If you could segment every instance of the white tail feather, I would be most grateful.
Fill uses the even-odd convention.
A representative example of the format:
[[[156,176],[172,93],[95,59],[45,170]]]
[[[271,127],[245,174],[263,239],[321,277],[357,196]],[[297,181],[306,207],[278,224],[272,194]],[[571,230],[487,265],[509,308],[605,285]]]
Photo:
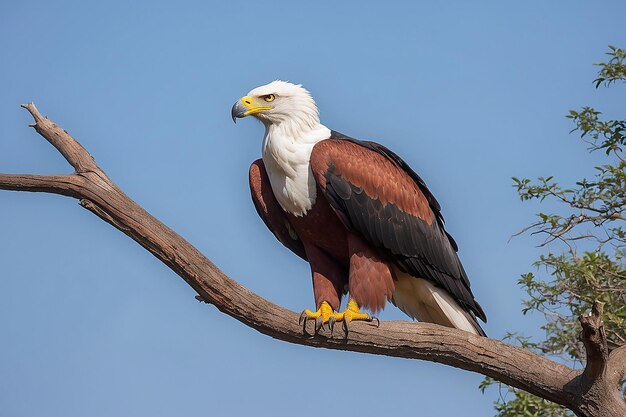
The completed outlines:
[[[394,304],[409,316],[420,321],[429,322],[459,329],[475,334],[480,334],[474,324],[468,316],[470,314],[463,310],[458,304],[445,290],[436,287],[428,281],[424,279],[414,277],[395,268],[394,267],[397,279],[393,299]]]

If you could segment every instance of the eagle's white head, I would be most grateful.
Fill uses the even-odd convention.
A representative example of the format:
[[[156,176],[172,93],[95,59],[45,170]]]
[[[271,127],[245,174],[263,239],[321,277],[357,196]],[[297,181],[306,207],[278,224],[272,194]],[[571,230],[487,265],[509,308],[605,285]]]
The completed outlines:
[[[302,216],[312,207],[316,198],[316,184],[309,166],[310,155],[316,143],[330,137],[331,131],[320,123],[318,109],[310,93],[300,85],[278,80],[252,90],[233,105],[231,114],[234,120],[252,115],[263,123],[266,129],[262,146],[262,158],[275,196],[282,208],[296,216]]]
[[[253,89],[233,105],[231,114],[234,120],[252,115],[269,127],[272,125],[289,124],[293,130],[299,130],[303,132],[316,128],[320,122],[318,109],[310,93],[302,86],[283,81],[277,80],[267,84]]]

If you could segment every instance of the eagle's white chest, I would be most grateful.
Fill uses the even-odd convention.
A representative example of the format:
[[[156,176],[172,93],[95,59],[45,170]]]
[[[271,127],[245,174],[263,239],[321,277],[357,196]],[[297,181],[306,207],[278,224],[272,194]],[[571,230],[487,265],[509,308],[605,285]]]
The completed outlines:
[[[271,185],[274,194],[281,207],[286,211],[296,216],[302,216],[311,209],[316,199],[316,184],[310,166],[310,157],[314,146],[317,142],[329,138],[331,130],[320,124],[314,129],[300,135],[295,135],[291,132],[287,133],[279,129],[268,129],[263,142],[262,157]]]

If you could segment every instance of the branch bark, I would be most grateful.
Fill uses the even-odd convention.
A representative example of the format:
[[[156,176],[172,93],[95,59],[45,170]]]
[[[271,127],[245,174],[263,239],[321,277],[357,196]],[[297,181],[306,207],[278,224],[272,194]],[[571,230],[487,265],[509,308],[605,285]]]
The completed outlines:
[[[521,348],[458,330],[432,324],[395,321],[383,321],[378,328],[368,323],[354,322],[348,335],[340,334],[330,335],[326,329],[314,336],[312,328],[302,328],[298,323],[299,314],[276,305],[248,290],[224,274],[207,258],[188,242],[148,213],[120,190],[98,166],[92,156],[69,134],[50,120],[41,116],[34,103],[23,105],[35,119],[35,124],[31,126],[60,152],[75,170],[74,174],[60,175],[32,175],[0,174],[0,189],[9,190],[53,193],[80,199],[80,204],[133,239],[167,265],[197,291],[201,299],[259,332],[280,340],[310,346],[432,361],[479,373],[562,405],[574,411],[577,415],[595,417],[626,416],[626,405],[619,390],[619,382],[626,374],[626,348],[622,347],[608,355],[601,325],[600,311],[594,310],[594,319],[584,324],[583,338],[589,357],[588,365],[583,373]]]

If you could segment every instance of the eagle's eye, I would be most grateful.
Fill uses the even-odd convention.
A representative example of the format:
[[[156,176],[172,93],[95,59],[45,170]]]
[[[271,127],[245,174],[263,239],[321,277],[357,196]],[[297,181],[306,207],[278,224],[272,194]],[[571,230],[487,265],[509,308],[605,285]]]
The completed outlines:
[[[266,102],[271,102],[275,99],[275,95],[274,94],[270,94],[262,97]]]

